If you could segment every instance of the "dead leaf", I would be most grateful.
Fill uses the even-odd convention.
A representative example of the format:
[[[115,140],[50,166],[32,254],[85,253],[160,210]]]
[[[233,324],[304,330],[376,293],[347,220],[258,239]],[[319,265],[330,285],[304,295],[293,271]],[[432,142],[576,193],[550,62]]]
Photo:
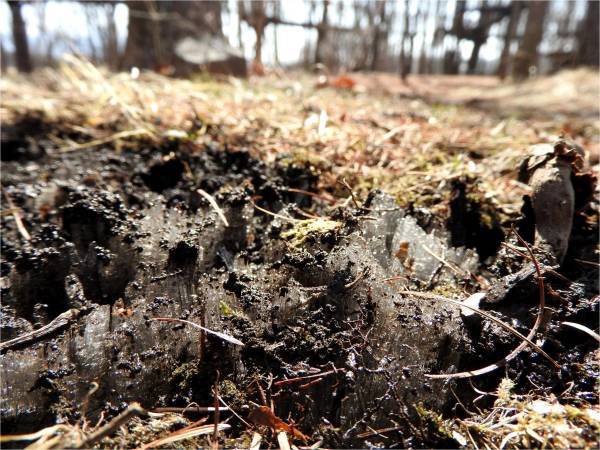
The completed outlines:
[[[405,262],[408,256],[409,248],[409,242],[405,241],[401,241],[399,245],[399,248],[395,254],[395,257],[399,259],[401,263]]]
[[[353,89],[356,84],[356,81],[348,76],[344,75],[340,75],[329,82],[329,86],[340,89]]]
[[[307,442],[308,437],[294,427],[289,425],[275,415],[269,407],[265,406],[259,406],[250,412],[248,416],[249,420],[256,425],[261,425],[266,426],[275,431],[284,431],[291,434],[293,437]]]

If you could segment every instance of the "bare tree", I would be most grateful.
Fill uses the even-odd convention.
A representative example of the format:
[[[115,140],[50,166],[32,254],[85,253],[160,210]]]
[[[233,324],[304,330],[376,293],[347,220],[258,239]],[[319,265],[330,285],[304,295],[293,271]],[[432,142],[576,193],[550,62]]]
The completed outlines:
[[[141,1],[126,1],[129,11],[128,37],[123,59],[126,64],[146,68],[155,68],[170,65],[179,70],[186,71],[174,52],[175,43],[188,36],[200,37],[204,35],[222,36],[222,27],[221,14],[222,2],[213,0],[200,2],[190,2],[178,0],[164,1],[145,0]]]
[[[113,69],[117,68],[119,53],[118,49],[117,32],[115,17],[115,3],[109,3],[102,6],[103,9],[106,26],[100,29],[100,33],[103,50],[103,57],[106,64]]]
[[[262,70],[262,51],[265,29],[270,21],[266,13],[266,4],[263,0],[251,1],[242,1],[238,2],[239,11],[242,19],[252,27],[255,33],[255,45],[254,68],[256,70]]]
[[[324,0],[322,4],[322,13],[320,25],[317,30],[317,38],[315,50],[315,64],[323,63],[325,59],[323,54],[324,52],[324,45],[326,41],[327,37],[328,16],[329,4],[329,0]]]
[[[444,56],[444,73],[457,74],[459,69],[460,61],[460,43],[462,39],[464,27],[464,16],[466,9],[466,0],[457,0],[455,6],[452,28],[447,33],[456,36],[456,42],[454,48],[446,49],[446,52]]]
[[[474,28],[470,29],[469,37],[473,42],[473,48],[468,63],[468,73],[472,74],[475,72],[479,58],[480,49],[484,45],[488,38],[489,31],[491,26],[494,22],[494,17],[493,10],[490,9],[487,0],[484,0],[483,5],[480,11],[480,18],[477,25]]]
[[[8,2],[10,8],[12,19],[12,27],[13,41],[15,48],[15,60],[17,69],[21,72],[30,73],[33,68],[30,56],[25,23],[22,16],[21,10],[22,2],[18,0],[12,0]]]
[[[410,56],[407,57],[406,50],[407,43],[407,39],[410,34],[410,19],[409,2],[408,0],[404,3],[404,7],[403,18],[404,19],[403,30],[401,39],[400,64],[400,71],[402,80],[405,81],[410,71],[411,62],[412,58],[412,47],[411,49]]]
[[[427,40],[428,32],[428,23],[434,11],[429,1],[422,1],[420,5],[424,8],[422,15],[421,29],[422,41],[420,54],[418,62],[417,72],[421,74],[426,73],[427,69],[427,56],[428,44]]]
[[[264,31],[268,23],[265,8],[265,2],[258,0],[260,1],[252,1],[250,11],[251,9],[250,19],[249,21],[255,32],[256,38],[254,63],[256,67],[262,66],[262,48],[264,35]]]
[[[7,54],[4,48],[3,42],[0,39],[0,68],[2,72],[2,73],[6,73],[7,69]]]
[[[529,4],[529,9],[525,31],[520,43],[518,51],[514,58],[513,71],[513,77],[517,80],[521,80],[527,78],[530,72],[530,68],[537,65],[538,57],[538,48],[543,36],[545,19],[549,5],[547,1],[532,0]]]
[[[600,63],[598,45],[600,41],[599,28],[600,17],[599,15],[600,3],[597,1],[592,1],[588,0],[586,14],[584,18],[581,22],[577,33],[578,43],[576,62],[582,65],[598,66]]]
[[[273,26],[273,43],[274,61],[277,66],[281,65],[280,64],[279,57],[279,48],[277,28],[276,22]],[[272,7],[273,5],[273,10],[272,14],[275,19],[279,21],[281,14],[281,3],[278,1],[274,1]]]
[[[377,22],[373,31],[372,43],[371,46],[371,59],[370,70],[374,71],[378,69],[380,65],[379,63],[381,47],[383,43],[387,43],[388,31],[388,22],[386,19],[386,1],[380,1],[376,3],[377,9]]]
[[[511,3],[511,9],[508,23],[504,38],[503,47],[499,62],[497,74],[503,80],[509,72],[509,68],[512,42],[514,40],[519,22],[524,6],[523,2],[520,0],[513,0]]]

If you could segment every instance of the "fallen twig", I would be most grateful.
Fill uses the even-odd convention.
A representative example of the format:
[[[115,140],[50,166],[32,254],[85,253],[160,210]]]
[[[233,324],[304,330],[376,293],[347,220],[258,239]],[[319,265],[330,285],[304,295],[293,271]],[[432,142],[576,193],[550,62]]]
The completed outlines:
[[[293,188],[286,188],[282,190],[284,190],[288,192],[298,193],[316,198],[321,200],[329,204],[330,205],[334,205],[338,202],[335,198],[329,197],[321,194],[315,193],[301,189]]]
[[[505,242],[502,242],[501,245],[522,257],[531,261],[532,261],[531,256],[524,253],[514,246],[509,244]],[[573,282],[551,268],[547,266],[543,268],[544,272],[552,275],[564,282],[570,284]]]
[[[600,263],[591,261],[584,260],[576,258],[573,260],[581,264],[588,265],[595,267],[600,267]]]
[[[445,266],[449,268],[451,270],[456,274],[460,276],[464,276],[465,275],[470,276],[469,272],[464,270],[465,269],[460,268],[460,270],[440,256],[435,253],[425,245],[423,244],[422,243],[422,248],[429,254]]]
[[[580,330],[587,334],[599,342],[600,342],[600,335],[589,328],[583,325],[577,323],[565,321],[564,321],[560,324],[564,325]]]
[[[128,130],[116,133],[108,137],[94,140],[85,143],[79,144],[75,144],[68,146],[59,149],[60,152],[68,152],[90,148],[106,144],[123,138],[139,136],[144,135],[153,135],[150,131],[146,129],[136,129],[132,130]]]
[[[155,321],[176,322],[184,323],[208,333],[216,336],[226,341],[239,346],[245,346],[242,342],[235,338],[227,334],[220,332],[214,331],[190,321],[182,319],[172,318],[166,318],[161,317],[157,318],[150,318],[149,320]]]
[[[224,214],[223,210],[219,207],[214,198],[214,197],[202,189],[197,189],[197,192],[205,198],[216,212],[226,227],[229,227],[229,224]]]
[[[493,321],[521,339],[523,340],[512,352],[501,360],[495,363],[480,369],[452,374],[427,374],[426,376],[430,378],[439,378],[443,379],[456,378],[466,378],[480,375],[488,373],[501,367],[518,355],[527,345],[531,346],[553,364],[558,369],[561,367],[551,357],[532,341],[543,319],[545,304],[545,291],[543,278],[539,264],[527,242],[513,229],[517,237],[521,243],[528,251],[532,259],[537,275],[539,294],[539,304],[537,317],[535,322],[527,336],[524,336],[516,330],[493,316],[483,311],[452,299],[448,299],[444,297],[429,294],[421,295],[421,297],[453,303],[471,310]],[[410,291],[403,291],[406,293],[411,293],[418,296],[425,293],[413,293]]]
[[[221,410],[225,410],[230,412],[249,428],[253,427],[246,421],[229,406],[222,398],[223,397],[218,396],[218,401],[226,407]]]
[[[286,385],[293,384],[300,382],[317,378],[321,378],[326,376],[340,372],[345,372],[344,368],[339,369],[335,368],[337,369],[332,370],[311,375],[304,376],[288,379],[277,381],[273,383],[273,387],[274,386],[278,387]]]
[[[366,432],[362,433],[356,435],[357,438],[365,438],[377,435],[381,435],[381,434],[400,430],[403,428],[401,427],[388,427],[390,428],[386,428],[378,430],[374,430],[370,432]]]
[[[199,436],[209,434],[214,430],[213,424],[197,426],[207,420],[205,418],[187,427],[177,431],[163,438],[158,439],[142,446],[139,450],[144,450],[150,448],[155,448],[164,445]],[[219,431],[225,431],[231,428],[230,424],[220,423],[218,426]]]
[[[337,180],[337,183],[341,185],[346,188],[349,192],[350,198],[357,209],[373,212],[390,212],[397,211],[402,209],[401,207],[385,208],[371,208],[359,205],[354,193],[351,187],[344,178],[343,180]],[[372,218],[373,220],[377,220],[379,218]]]
[[[252,201],[251,202],[251,203],[255,209],[256,209],[268,215],[279,218],[283,220],[296,223],[302,221],[301,219],[297,219],[290,217],[284,216],[267,210],[257,205]]]
[[[212,407],[188,406],[184,408],[182,407],[164,407],[156,408],[150,412],[157,413],[166,413],[189,414],[201,414],[214,413],[216,408]],[[226,406],[220,407],[217,409],[221,412],[231,411],[227,406]]]
[[[492,321],[500,326],[523,341],[516,349],[500,361],[480,369],[452,374],[427,374],[426,376],[430,378],[466,378],[490,372],[501,367],[516,356],[524,348],[529,345],[550,361],[556,368],[561,368],[550,356],[531,340],[531,336],[525,336],[509,325],[508,325],[487,312],[471,306],[460,301],[428,293],[416,291],[398,291],[402,294],[411,295],[431,300],[435,300],[450,303],[473,311]]]
[[[74,308],[63,313],[58,316],[48,324],[38,329],[24,334],[13,339],[0,344],[0,353],[19,347],[34,343],[51,335],[65,327],[73,321],[78,318],[82,311]]]
[[[110,422],[104,426],[89,435],[78,445],[74,448],[91,448],[91,444],[96,442],[108,435],[125,423],[133,416],[144,416],[148,413],[137,403],[132,403],[129,407]]]
[[[354,286],[366,276],[369,274],[369,268],[365,268],[360,274],[356,276],[354,280],[344,285],[344,289],[349,289],[353,287]]]
[[[6,190],[2,189],[2,193],[3,192],[9,206],[10,211],[11,211],[14,218],[17,229],[24,239],[28,241],[31,240],[31,237],[24,225],[22,220],[21,213],[21,209],[16,207],[13,202],[12,199]]]

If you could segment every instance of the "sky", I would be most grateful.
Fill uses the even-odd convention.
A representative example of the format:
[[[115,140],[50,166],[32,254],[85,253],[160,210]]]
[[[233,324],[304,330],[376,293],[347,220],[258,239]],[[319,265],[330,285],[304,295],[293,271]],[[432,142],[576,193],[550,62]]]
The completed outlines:
[[[54,52],[57,57],[75,47],[84,53],[89,52],[90,47],[89,42],[94,37],[88,27],[83,5],[78,2],[48,0],[46,4],[45,15],[39,1],[23,5],[22,12],[26,24],[31,49],[45,48],[44,35],[41,30],[46,29],[51,34],[60,35],[62,44],[55,47]],[[274,50],[275,31],[277,35],[279,61],[283,65],[292,64],[300,60],[308,37],[313,43],[316,39],[316,31],[299,27],[283,26],[269,26],[266,31],[263,49],[263,59],[266,64],[274,64]],[[492,26],[491,36],[481,50],[481,60],[496,60],[502,49],[502,35],[507,21]],[[287,0],[281,4],[285,19],[301,22],[310,21],[308,5],[302,0]],[[0,36],[7,51],[13,51],[10,10],[5,0],[0,2]],[[229,9],[233,14],[223,14],[223,28],[232,45],[237,47],[239,43],[236,9],[236,0],[227,0]],[[115,9],[115,18],[119,43],[123,48],[127,33],[128,11],[124,3],[118,3]],[[249,60],[254,56],[255,35],[251,28],[242,24],[242,39],[245,54]],[[346,7],[340,19],[341,25],[352,26],[354,19],[350,7]],[[473,45],[470,41],[462,41],[460,50],[464,60],[468,59]],[[447,28],[449,27],[456,0],[446,0],[445,5],[448,12]],[[393,25],[391,36],[399,41],[401,22],[398,18]],[[569,0],[553,1],[553,7],[559,12],[565,9]],[[415,54],[418,55],[423,41],[420,33],[415,37]],[[584,9],[582,1],[577,1],[576,12],[578,17],[582,17]],[[476,21],[478,13],[467,13],[466,19]],[[428,25],[428,37],[433,34],[433,19]],[[402,12],[408,3],[400,0],[399,5]],[[476,5],[478,0],[468,0],[467,7]],[[416,9],[417,2],[410,2],[412,12]],[[315,22],[320,15],[320,6],[315,12]],[[548,49],[552,47],[552,42],[547,42],[543,45]],[[417,0],[421,2],[429,2],[432,0]],[[451,35],[445,38],[452,41]],[[350,6],[352,0],[347,0]],[[335,11],[329,13],[334,16]]]

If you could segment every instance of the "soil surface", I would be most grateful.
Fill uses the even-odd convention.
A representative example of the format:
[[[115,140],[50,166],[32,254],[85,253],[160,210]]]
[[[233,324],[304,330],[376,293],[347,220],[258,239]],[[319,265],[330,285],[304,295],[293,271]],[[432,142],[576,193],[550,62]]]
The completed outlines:
[[[562,324],[570,321],[598,330],[598,201],[594,198],[575,213],[567,256],[561,266],[544,266],[546,308],[535,341],[558,366],[529,346],[502,367],[478,378],[438,379],[426,375],[473,370],[501,360],[522,342],[495,322],[444,301],[422,298],[418,292],[462,300],[481,291],[490,293],[478,306],[526,336],[538,316],[539,288],[534,268],[511,226],[533,245],[535,224],[521,199],[522,211],[492,202],[475,174],[452,177],[431,195],[425,178],[416,190],[419,196],[407,198],[375,182],[349,178],[352,187],[325,164],[291,151],[265,158],[256,139],[197,122],[187,132],[204,129],[201,143],[173,135],[157,141],[141,139],[124,147],[109,144],[66,150],[53,139],[58,128],[65,139],[64,126],[32,111],[22,111],[3,124],[2,150],[1,291],[2,434],[28,433],[56,423],[110,420],[136,401],[149,410],[166,407],[213,406],[215,384],[223,401],[244,418],[259,405],[268,405],[284,421],[325,447],[410,446],[457,447],[463,443],[441,425],[442,418],[467,418],[471,409],[493,407],[494,398],[479,393],[496,390],[503,377],[513,381],[515,394],[567,395],[570,406],[598,404],[597,341],[582,331]],[[242,445],[250,430],[233,416],[225,445]],[[184,319],[226,336],[200,331],[185,324],[151,320],[162,317]],[[505,242],[522,249],[517,253],[501,245]],[[24,334],[31,337],[21,342],[10,341]],[[213,198],[220,212],[199,189]],[[474,161],[488,156],[471,154]]]

